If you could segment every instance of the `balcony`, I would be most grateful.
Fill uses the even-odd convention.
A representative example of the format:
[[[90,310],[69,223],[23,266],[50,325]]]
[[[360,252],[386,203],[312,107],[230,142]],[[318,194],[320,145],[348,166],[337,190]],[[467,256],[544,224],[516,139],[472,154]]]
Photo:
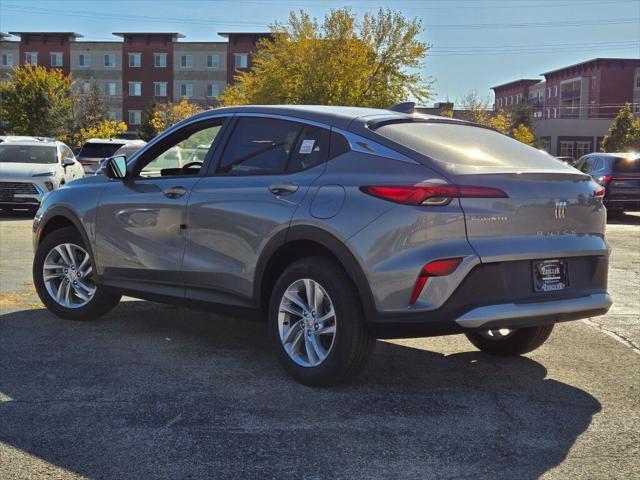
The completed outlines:
[[[580,91],[581,90],[577,89],[576,90],[564,91],[561,92],[561,101],[579,101],[580,97]]]

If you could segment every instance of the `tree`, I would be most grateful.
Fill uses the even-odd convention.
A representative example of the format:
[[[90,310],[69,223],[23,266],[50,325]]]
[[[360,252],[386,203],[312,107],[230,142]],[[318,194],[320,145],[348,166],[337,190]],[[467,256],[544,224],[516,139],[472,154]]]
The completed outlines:
[[[533,133],[529,127],[522,123],[515,127],[512,131],[512,135],[511,135],[514,139],[533,147],[535,138]]]
[[[416,72],[430,47],[416,38],[422,30],[420,19],[406,19],[399,13],[381,9],[376,14],[366,13],[360,22],[348,8],[332,10],[321,24],[304,12],[291,12],[287,24],[271,25],[272,37],[261,41],[252,59],[252,69],[236,75],[237,84],[227,87],[220,100],[226,105],[241,104],[297,104],[352,105],[386,108],[411,96],[420,102],[430,97],[430,80],[425,80]]]
[[[602,143],[602,152],[609,152],[640,151],[640,119],[635,119],[633,115],[630,103],[625,103],[624,107],[620,110],[616,117],[613,121]]]
[[[462,109],[466,110],[466,117],[471,121],[483,125],[489,125],[490,118],[492,113],[489,107],[489,100],[486,98],[482,98],[479,96],[477,91],[473,90],[464,95],[459,101],[461,105]]]
[[[494,115],[489,118],[487,125],[504,134],[508,136],[511,132],[511,125],[512,123],[510,113],[500,108]]]
[[[183,99],[178,104],[168,103],[152,103],[143,116],[143,121],[138,131],[139,136],[143,139],[147,141],[176,123],[202,111],[200,106]]]
[[[73,134],[73,144],[77,145],[81,145],[89,138],[115,138],[127,131],[127,125],[123,121],[109,120],[104,119],[100,122],[78,130]]]
[[[523,125],[532,130],[533,127],[531,109],[529,105],[524,101],[514,106],[511,111],[512,130],[515,130],[519,125]]]
[[[16,67],[10,73],[8,81],[0,83],[0,132],[18,135],[49,136],[55,137],[63,135],[71,129],[73,118],[74,97],[71,90],[72,80],[71,75],[65,76],[60,69],[49,70],[40,66],[25,65]]]
[[[107,109],[103,100],[97,83],[93,82],[87,96],[83,99],[79,100],[79,112],[77,120],[77,127],[80,129],[86,129],[96,125],[100,124],[107,119]]]

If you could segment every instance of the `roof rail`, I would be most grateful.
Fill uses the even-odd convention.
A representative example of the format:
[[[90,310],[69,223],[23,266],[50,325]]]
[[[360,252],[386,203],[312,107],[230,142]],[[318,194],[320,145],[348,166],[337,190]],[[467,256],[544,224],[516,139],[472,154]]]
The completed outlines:
[[[415,106],[415,102],[402,102],[395,104],[389,108],[389,110],[402,113],[414,113]]]

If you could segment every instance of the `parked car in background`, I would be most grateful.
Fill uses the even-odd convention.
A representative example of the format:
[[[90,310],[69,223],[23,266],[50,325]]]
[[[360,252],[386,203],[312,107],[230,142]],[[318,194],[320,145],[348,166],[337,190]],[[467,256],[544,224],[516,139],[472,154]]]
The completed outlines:
[[[377,338],[402,338],[464,333],[479,350],[498,356],[522,355],[545,343],[555,323],[606,314],[612,302],[607,292],[608,248],[604,235],[606,211],[602,203],[603,188],[590,177],[540,151],[490,129],[460,120],[387,110],[346,107],[296,106],[243,106],[206,111],[181,122],[156,137],[130,160],[115,156],[106,163],[104,176],[92,176],[49,195],[34,219],[34,283],[40,298],[52,313],[68,319],[91,320],[115,307],[122,295],[215,308],[262,312],[268,320],[268,331],[281,364],[296,380],[309,385],[327,385],[351,379],[363,368]]]
[[[130,157],[144,146],[145,146],[147,142],[140,140],[135,140],[120,147],[112,156],[123,156],[128,159]]]
[[[63,143],[50,138],[18,136],[14,137],[0,137],[0,210],[37,210],[44,194],[85,175],[83,169],[69,147]]]
[[[142,146],[146,143],[141,140],[133,140],[113,138],[109,139],[93,138],[86,140],[78,154],[77,158],[83,166],[86,173],[91,174],[95,173],[100,167],[101,161],[112,156],[121,148],[125,146]]]
[[[596,182],[605,188],[604,203],[608,210],[615,212],[632,211],[640,211],[640,153],[591,153],[580,158],[576,163],[575,168],[590,175]]]

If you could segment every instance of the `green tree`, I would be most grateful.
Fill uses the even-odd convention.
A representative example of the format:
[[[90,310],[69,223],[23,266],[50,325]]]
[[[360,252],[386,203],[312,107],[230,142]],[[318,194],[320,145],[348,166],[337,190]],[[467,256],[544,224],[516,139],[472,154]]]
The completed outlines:
[[[521,125],[526,126],[529,130],[533,130],[532,115],[530,106],[524,101],[519,103],[513,107],[510,113],[512,125],[511,126],[511,130],[513,131]]]
[[[147,108],[142,112],[141,119],[141,123],[137,130],[138,136],[143,140],[147,142],[157,135],[158,133],[152,123],[152,120],[154,116],[154,112],[158,109],[158,101],[152,100]]]
[[[634,118],[630,103],[626,103],[613,121],[602,143],[602,152],[608,152],[640,151],[640,119]]]
[[[78,102],[78,113],[77,124],[78,128],[82,128],[87,129],[99,124],[107,119],[107,109],[105,105],[99,88],[96,82],[92,82],[88,95],[84,98],[81,98]]]
[[[360,22],[348,8],[332,10],[321,23],[304,12],[291,12],[287,24],[272,24],[272,38],[260,41],[257,52],[252,56],[252,69],[236,75],[237,84],[227,87],[220,100],[226,105],[241,104],[297,104],[352,105],[386,108],[411,96],[420,102],[429,98],[431,81],[423,78],[415,71],[421,66],[429,47],[417,38],[422,29],[419,18],[407,19],[399,13],[381,9],[376,14],[366,13]]]
[[[40,66],[25,65],[16,67],[10,73],[8,81],[0,83],[0,132],[18,135],[51,136],[55,137],[63,135],[70,131],[73,121],[74,96],[71,89],[72,81],[71,75],[65,76],[60,69],[49,70]]]

